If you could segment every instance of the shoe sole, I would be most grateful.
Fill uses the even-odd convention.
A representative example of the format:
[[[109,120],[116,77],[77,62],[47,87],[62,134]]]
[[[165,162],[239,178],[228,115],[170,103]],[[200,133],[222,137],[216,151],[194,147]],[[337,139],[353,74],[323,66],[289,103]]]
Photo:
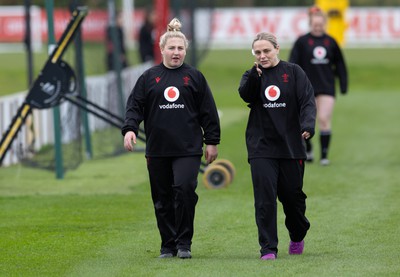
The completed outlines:
[[[267,254],[263,256],[259,259],[264,260],[274,260],[276,259],[276,255],[274,254]]]

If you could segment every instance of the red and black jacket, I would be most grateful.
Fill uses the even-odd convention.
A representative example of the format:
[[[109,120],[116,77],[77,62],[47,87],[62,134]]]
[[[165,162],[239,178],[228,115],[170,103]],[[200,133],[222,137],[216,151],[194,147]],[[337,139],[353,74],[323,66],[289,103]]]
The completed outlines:
[[[281,60],[275,67],[265,69],[261,67],[262,75],[258,76],[256,68],[254,67],[243,74],[240,84],[239,93],[242,99],[249,104],[250,110],[246,132],[246,141],[249,159],[258,158],[306,159],[306,155],[303,143],[302,132],[307,131],[312,135],[315,133],[315,124],[316,110],[314,93],[313,88],[305,73],[298,65],[290,63]]]
[[[122,130],[122,135],[129,131],[133,131],[138,135],[140,122],[144,121],[144,126],[146,138],[146,156],[153,157],[203,155],[203,143],[209,145],[217,145],[220,141],[220,127],[218,113],[211,91],[203,74],[193,67],[185,64],[175,69],[169,69],[161,63],[145,71],[138,79],[127,101],[125,120]]]

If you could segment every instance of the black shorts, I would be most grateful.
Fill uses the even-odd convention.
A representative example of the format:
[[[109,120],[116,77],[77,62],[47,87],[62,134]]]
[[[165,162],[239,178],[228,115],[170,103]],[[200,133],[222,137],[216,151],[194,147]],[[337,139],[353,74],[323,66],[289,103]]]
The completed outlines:
[[[317,91],[314,91],[314,96],[316,97],[320,95],[326,95],[331,96],[335,98],[335,92],[318,91]]]

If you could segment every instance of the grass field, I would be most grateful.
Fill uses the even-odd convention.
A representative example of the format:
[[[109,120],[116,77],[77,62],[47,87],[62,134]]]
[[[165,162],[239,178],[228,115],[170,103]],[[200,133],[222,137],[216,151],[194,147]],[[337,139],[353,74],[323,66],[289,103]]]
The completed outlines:
[[[399,66],[400,49],[347,49],[345,53],[350,72],[350,90],[347,96],[338,95],[334,116],[330,167],[321,167],[317,163],[307,165],[304,189],[307,195],[307,215],[311,223],[311,228],[306,238],[305,253],[301,256],[291,256],[287,254],[288,237],[281,208],[278,215],[279,243],[279,258],[275,261],[260,261],[249,168],[246,159],[244,135],[248,109],[238,96],[237,88],[242,72],[253,64],[249,51],[211,51],[200,66],[211,86],[218,106],[222,112],[222,142],[219,148],[219,156],[233,162],[236,168],[235,181],[225,189],[209,190],[204,187],[200,174],[198,187],[199,201],[197,208],[191,260],[157,260],[160,241],[153,211],[143,153],[127,154],[107,159],[86,160],[77,170],[67,172],[63,180],[55,180],[55,173],[25,167],[18,165],[0,169],[0,275],[5,276],[400,276],[398,245],[400,241],[400,171],[400,128],[398,122],[400,115],[400,85],[395,76]],[[281,51],[281,58],[286,59],[288,51]],[[90,65],[86,65],[87,72],[94,72]],[[0,77],[5,70],[0,68]]]

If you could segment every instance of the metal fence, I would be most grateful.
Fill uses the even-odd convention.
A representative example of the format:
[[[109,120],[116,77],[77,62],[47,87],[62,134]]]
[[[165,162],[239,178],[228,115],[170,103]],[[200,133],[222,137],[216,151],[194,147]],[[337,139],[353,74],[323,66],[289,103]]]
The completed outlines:
[[[33,149],[37,150],[46,145],[50,145],[54,143],[53,113],[51,109],[33,110],[33,115],[28,118],[25,125],[21,129],[17,136],[14,140],[3,161],[3,166],[19,163],[22,149],[26,149],[33,143]],[[118,95],[115,93],[116,89],[115,74],[111,73],[95,76],[90,76],[86,78],[86,83],[87,97],[90,101],[115,113],[119,106],[115,104],[118,100]],[[0,133],[3,134],[9,126],[18,109],[26,98],[27,92],[22,92],[0,98]],[[124,98],[126,100],[136,81],[143,72],[152,65],[149,63],[142,64],[122,70],[122,78]],[[109,126],[104,121],[89,113],[89,121],[90,131],[93,132]],[[61,116],[68,117],[73,106],[70,102],[65,101],[60,106],[60,110]],[[67,133],[63,135],[63,143],[68,143],[68,141],[74,139],[74,130],[69,133],[67,128]],[[120,109],[117,114],[121,115]]]

